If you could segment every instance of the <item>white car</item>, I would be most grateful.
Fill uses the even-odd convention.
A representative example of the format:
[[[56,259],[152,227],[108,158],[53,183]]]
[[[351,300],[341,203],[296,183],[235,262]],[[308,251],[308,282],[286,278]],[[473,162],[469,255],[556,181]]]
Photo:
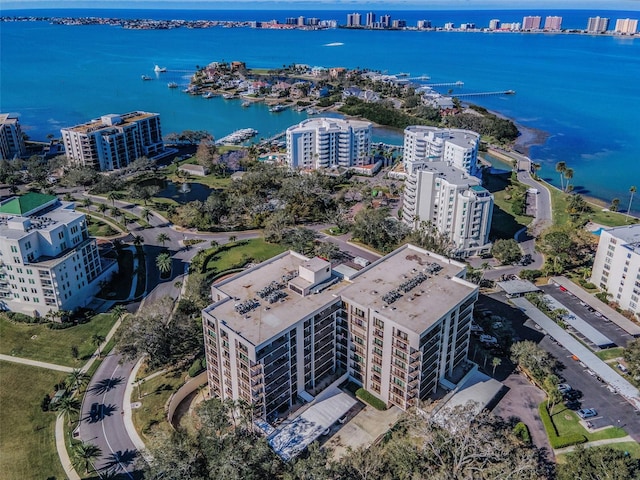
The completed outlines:
[[[484,335],[480,335],[480,342],[487,344],[491,344],[492,345],[497,344],[497,340],[495,337],[488,335],[482,334]]]
[[[559,392],[564,394],[572,390],[572,387],[568,384],[562,383],[560,384],[559,384],[557,388],[558,388]]]
[[[579,416],[583,419],[591,418],[597,416],[597,412],[595,409],[589,408],[587,409],[581,409],[577,412]]]

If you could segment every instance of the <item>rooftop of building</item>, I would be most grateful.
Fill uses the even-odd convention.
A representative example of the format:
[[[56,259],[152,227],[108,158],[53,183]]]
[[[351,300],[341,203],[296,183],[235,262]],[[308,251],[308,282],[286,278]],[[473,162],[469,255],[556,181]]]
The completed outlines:
[[[229,297],[209,306],[206,311],[219,319],[254,345],[257,346],[277,335],[303,318],[311,315],[316,311],[337,300],[336,294],[341,284],[334,284],[319,293],[304,297],[288,289],[286,285],[298,275],[300,266],[307,265],[314,260],[294,252],[288,251],[213,286]],[[262,298],[260,294],[276,284],[280,284],[281,288],[276,288],[269,293],[281,291],[285,296],[271,303],[268,297]],[[243,313],[244,309],[239,309],[243,305],[247,305],[248,310]]]
[[[4,114],[0,114],[0,124],[13,123],[17,123],[18,121],[18,117],[16,114],[6,113]]]
[[[302,122],[289,128],[290,131],[299,129],[304,130],[309,129],[342,130],[349,127],[358,129],[371,128],[372,126],[371,122],[351,119],[344,119],[325,117],[320,117],[316,118],[311,118],[303,120]]]
[[[35,211],[44,206],[57,199],[56,196],[32,192],[30,192],[23,195],[13,197],[5,201],[0,204],[0,213],[5,214],[10,214],[23,216]]]
[[[480,134],[470,130],[443,128],[428,126],[417,125],[413,126],[405,127],[405,133],[423,134],[425,136],[431,136],[431,135],[444,138],[448,142],[463,147],[473,147],[480,140]]]
[[[120,127],[135,123],[140,120],[156,116],[159,114],[147,112],[136,111],[120,115],[116,114],[107,114],[85,123],[63,129],[62,130],[74,131],[81,133],[88,133],[105,129],[112,129],[115,127]]]
[[[381,319],[388,319],[419,334],[427,330],[445,315],[456,305],[477,291],[478,287],[458,277],[465,271],[465,265],[411,245],[404,245],[388,255],[376,261],[351,278],[351,284],[344,288],[339,292],[343,299],[375,311]]]
[[[419,171],[430,172],[452,185],[465,186],[472,188],[477,191],[486,191],[481,185],[480,179],[469,174],[465,171],[454,167],[447,162],[436,162],[421,161],[413,163],[420,163]]]
[[[27,215],[9,214],[0,211],[0,237],[5,239],[18,240],[29,234],[34,230],[43,231],[49,231],[57,229],[62,225],[67,225],[86,215],[73,210],[74,204],[69,202],[59,202],[56,196],[45,196],[57,201],[53,203],[46,202],[42,203],[33,209],[27,211]]]
[[[612,236],[624,242],[626,246],[635,252],[640,254],[640,223],[624,226],[607,229],[605,231]]]

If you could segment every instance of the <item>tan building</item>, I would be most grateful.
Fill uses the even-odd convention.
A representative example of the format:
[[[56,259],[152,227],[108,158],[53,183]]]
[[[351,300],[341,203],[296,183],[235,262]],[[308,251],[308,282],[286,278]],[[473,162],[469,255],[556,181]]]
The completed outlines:
[[[121,115],[109,114],[83,124],[61,130],[67,158],[71,164],[78,166],[86,166],[101,171],[107,171],[119,169],[125,167],[137,159],[143,157],[154,158],[164,152],[159,114],[136,111]]]
[[[615,33],[630,35],[636,34],[638,25],[638,19],[633,19],[627,18],[625,19],[617,19],[615,27]]]
[[[332,270],[329,262],[288,251],[211,287],[213,303],[202,312],[210,394],[222,398],[241,399],[259,406],[258,415],[267,419],[287,411],[295,403],[316,395],[332,382],[342,378],[350,378],[389,405],[396,405],[404,409],[434,392],[440,381],[451,380],[467,358],[473,306],[478,294],[477,286],[464,280],[466,269],[463,265],[410,245],[405,245],[348,278],[344,278]]]
[[[22,132],[17,115],[9,114],[0,114],[0,159],[12,159],[16,156],[18,157],[26,155],[26,151]]]

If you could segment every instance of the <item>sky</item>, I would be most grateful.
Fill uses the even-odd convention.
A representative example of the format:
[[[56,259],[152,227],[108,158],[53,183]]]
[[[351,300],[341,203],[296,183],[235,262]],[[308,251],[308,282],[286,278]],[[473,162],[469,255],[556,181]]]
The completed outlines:
[[[299,9],[318,10],[322,9],[341,10],[367,10],[384,9],[392,11],[404,9],[419,10],[440,9],[445,10],[468,9],[522,9],[529,8],[597,10],[640,10],[640,0],[520,0],[515,2],[511,0],[342,0],[235,0],[231,1],[205,0],[91,0],[0,0],[0,10],[34,8],[132,8],[209,9],[254,9],[258,10],[281,9]]]

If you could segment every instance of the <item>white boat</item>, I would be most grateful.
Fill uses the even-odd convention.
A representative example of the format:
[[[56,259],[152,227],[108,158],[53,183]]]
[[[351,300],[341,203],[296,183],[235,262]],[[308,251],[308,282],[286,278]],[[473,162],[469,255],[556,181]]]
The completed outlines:
[[[164,73],[168,70],[167,69],[166,67],[160,67],[160,66],[156,64],[154,68],[154,72],[159,73]]]
[[[247,101],[243,101],[241,105],[242,107],[246,108],[251,106],[251,102]]]
[[[225,93],[224,95],[223,93],[223,98],[227,100],[234,99],[235,97],[236,99],[235,94],[229,93]]]
[[[274,105],[273,107],[269,108],[269,111],[275,113],[281,112],[285,110],[286,108],[286,106],[277,104],[279,105]]]
[[[171,89],[179,87],[177,86],[179,85],[175,82],[170,82],[166,85]]]
[[[202,93],[202,98],[209,99],[213,98],[216,95],[211,92],[207,92],[203,94]]]
[[[144,81],[148,81],[152,80],[152,78],[146,75],[141,75],[141,79]]]

